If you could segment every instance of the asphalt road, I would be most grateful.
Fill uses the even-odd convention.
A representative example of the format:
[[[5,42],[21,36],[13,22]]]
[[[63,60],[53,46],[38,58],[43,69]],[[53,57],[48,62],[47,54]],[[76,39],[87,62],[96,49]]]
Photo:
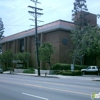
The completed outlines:
[[[69,77],[64,79],[58,78],[52,78],[38,77],[30,76],[14,75],[4,74],[0,74],[0,100],[91,100],[91,93],[95,92],[98,93],[100,92],[100,82],[96,81],[88,80],[84,78],[84,79],[76,77]]]

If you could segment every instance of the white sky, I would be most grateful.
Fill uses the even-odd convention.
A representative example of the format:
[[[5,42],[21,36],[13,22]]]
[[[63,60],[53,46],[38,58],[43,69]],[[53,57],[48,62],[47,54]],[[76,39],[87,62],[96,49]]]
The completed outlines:
[[[28,19],[31,18],[33,19],[34,17],[31,16],[28,12],[28,11],[33,9],[27,7],[30,5],[30,6],[34,6],[34,3],[32,1],[28,0],[0,0],[0,18],[2,18],[4,25],[5,29],[4,36],[8,36],[19,32],[35,27],[34,26],[30,26],[30,25],[34,25],[34,22]],[[42,25],[47,23],[52,22],[56,20],[63,19],[61,20],[71,21],[72,17],[73,3],[76,1],[74,0],[37,0],[42,3],[37,6],[43,9],[44,9],[44,10],[40,12],[44,14],[37,19],[41,20],[45,22],[39,23],[38,24],[38,25]],[[87,7],[89,12],[96,14],[100,14],[100,0],[87,0]],[[100,20],[99,18],[97,23],[100,25]]]

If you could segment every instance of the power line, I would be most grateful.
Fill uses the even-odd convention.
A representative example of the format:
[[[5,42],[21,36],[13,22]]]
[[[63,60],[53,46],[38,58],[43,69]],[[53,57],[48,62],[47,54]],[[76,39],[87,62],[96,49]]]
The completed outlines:
[[[56,9],[58,9],[59,7],[56,7],[56,9],[48,10],[47,12],[45,12],[47,14],[48,13],[50,14],[50,12],[54,11],[53,12],[56,11]],[[14,21],[20,18],[20,17],[23,17],[25,14],[21,15],[20,17],[17,17],[17,18],[11,21]],[[19,8],[22,8],[20,6],[22,6],[27,3],[24,3],[24,4],[17,7],[18,9],[17,11],[19,10]],[[23,11],[19,12],[19,16],[21,12],[23,12]],[[10,15],[10,12],[8,16]],[[61,6],[62,6],[62,5]],[[19,7],[19,8],[18,7]]]
[[[15,26],[13,27],[17,26],[21,26],[25,27],[26,26],[26,27],[30,25],[7,25],[5,23],[5,26]]]
[[[15,23],[16,20],[16,24],[21,24],[27,22],[27,17],[26,17],[26,19],[24,18],[25,20],[20,20],[21,19],[25,16],[28,16],[26,15],[26,9],[23,8],[24,5],[27,5],[28,2],[26,1],[25,2],[22,2],[18,6],[15,6],[15,8],[17,7],[17,10],[15,11],[15,14],[20,15],[20,16],[18,16],[13,19],[10,20],[10,18],[9,19],[8,21],[10,21],[10,22],[8,22],[6,21],[6,22],[8,24],[8,23],[12,23],[12,24]],[[46,16],[48,16],[57,10],[57,13],[59,9],[64,8],[65,3],[64,5],[63,4],[59,6],[55,7],[56,8],[50,9],[48,11],[44,12]],[[11,17],[11,15],[13,14],[13,11],[9,12],[8,17]],[[52,16],[51,17],[48,17],[44,19],[48,19],[49,20]],[[19,25],[16,25],[15,27],[19,27]],[[9,26],[13,26],[13,25],[9,25]],[[26,27],[26,26],[22,26],[22,27]],[[22,9],[22,10],[21,10]],[[21,11],[20,10],[21,10]],[[23,12],[24,12],[24,13]],[[23,14],[22,14],[23,13]],[[19,20],[19,21],[18,20]]]
[[[16,15],[16,12],[18,12],[17,15],[21,15],[19,17],[18,16],[17,17],[15,16],[15,18],[13,20],[11,19],[11,21],[10,22],[6,22],[6,23],[12,23],[16,21],[17,24],[22,23],[27,21],[27,19],[26,20],[19,20],[20,19],[23,18],[25,15],[27,16],[26,13],[22,14],[23,12],[26,12],[26,10],[21,8],[23,8],[23,5],[26,5],[28,2],[26,3],[26,0],[25,3],[20,3],[20,5],[19,6],[17,6],[18,10],[15,12]],[[64,8],[64,7],[61,7],[62,5],[58,6],[58,7],[56,7],[56,9],[55,8],[51,10],[48,10],[48,12],[44,12],[47,15],[51,14],[51,12],[53,13],[54,12],[59,9],[58,8]],[[13,12],[12,13],[11,12],[8,15],[10,17]],[[22,9],[22,11],[20,11]],[[48,17],[46,19],[48,18],[49,19]],[[10,21],[10,18],[9,18]],[[48,13],[49,13],[49,14]],[[19,20],[19,21],[18,20]]]

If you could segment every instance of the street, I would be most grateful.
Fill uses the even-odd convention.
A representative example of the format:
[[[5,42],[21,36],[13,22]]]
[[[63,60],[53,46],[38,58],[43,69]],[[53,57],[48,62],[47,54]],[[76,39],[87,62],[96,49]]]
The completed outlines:
[[[39,77],[30,76],[16,75],[4,74],[0,74],[0,100],[91,100],[91,93],[95,92],[98,93],[100,92],[100,82],[98,81],[87,80],[75,77],[61,78],[57,78]]]

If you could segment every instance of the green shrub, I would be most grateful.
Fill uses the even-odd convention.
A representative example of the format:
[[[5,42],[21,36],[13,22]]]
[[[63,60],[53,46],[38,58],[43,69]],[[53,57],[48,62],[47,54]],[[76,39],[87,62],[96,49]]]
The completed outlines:
[[[79,70],[74,70],[73,75],[78,76],[82,75],[81,71]]]
[[[62,70],[57,70],[56,69],[55,74],[59,75],[58,74],[62,75],[63,70],[62,72]]]
[[[58,63],[54,64],[52,69],[55,70],[70,70],[71,68],[71,64],[67,64]],[[88,66],[80,65],[75,65],[74,68],[76,70],[81,70],[82,68],[86,68]]]
[[[27,73],[32,74],[35,72],[33,68],[29,69],[25,69],[23,72],[23,73]]]
[[[55,64],[54,64],[52,69],[55,70],[70,70],[70,64],[67,64],[57,63]]]
[[[81,71],[79,70],[69,71],[71,70],[63,70],[65,71],[61,70],[57,70],[55,74],[65,75],[70,76],[80,76],[81,75]]]
[[[65,75],[72,76],[73,73],[68,71],[64,71],[63,70],[62,75]]]
[[[74,69],[76,70],[80,70],[84,68],[87,68],[87,66],[83,65],[75,65]]]

